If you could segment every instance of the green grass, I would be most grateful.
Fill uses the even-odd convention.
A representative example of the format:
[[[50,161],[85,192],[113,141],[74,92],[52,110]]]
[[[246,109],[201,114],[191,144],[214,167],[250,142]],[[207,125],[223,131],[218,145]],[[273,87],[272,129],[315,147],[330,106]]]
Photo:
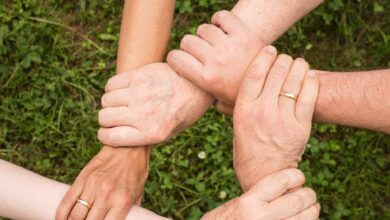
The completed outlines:
[[[23,0],[3,0],[0,7],[0,157],[41,174],[60,181],[71,183],[83,167],[101,146],[95,137],[98,128],[97,113],[105,82],[114,73],[116,52],[122,2],[118,0],[97,1]],[[230,118],[210,110],[197,124],[167,144],[153,151],[150,176],[146,188],[144,205],[157,213],[177,219],[197,219],[204,212],[240,194],[240,190],[233,171],[231,154],[232,130]],[[331,125],[320,124],[315,126],[308,150],[301,165],[307,176],[308,184],[317,191],[322,207],[322,219],[390,219],[390,137],[383,134]],[[385,0],[330,0],[294,26],[288,33],[275,43],[279,50],[295,56],[305,57],[314,68],[332,70],[350,70],[384,68],[390,67],[390,2]],[[194,32],[200,23],[207,22],[214,11],[229,8],[235,1],[202,0],[198,1],[180,0],[177,4],[177,10],[170,48],[177,47],[181,37],[188,32]],[[197,154],[202,151],[206,152],[206,159],[200,159]],[[228,193],[225,199],[218,197],[221,191]]]

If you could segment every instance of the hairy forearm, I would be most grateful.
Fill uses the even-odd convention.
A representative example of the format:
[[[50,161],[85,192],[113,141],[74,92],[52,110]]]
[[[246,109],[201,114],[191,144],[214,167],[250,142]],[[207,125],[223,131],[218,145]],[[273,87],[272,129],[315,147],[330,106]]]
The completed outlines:
[[[13,219],[36,219],[49,220],[55,218],[56,208],[60,204],[61,200],[69,188],[68,185],[51,180],[2,160],[0,160],[0,179],[2,180],[0,183],[0,196],[1,200],[0,205],[0,216],[1,216]],[[129,212],[126,219],[148,219],[152,220],[156,219],[166,219],[138,206],[134,206]]]
[[[255,32],[263,39],[265,44],[270,44],[278,38],[292,26],[297,21],[319,5],[324,0],[284,0],[280,1],[258,0],[239,0],[232,10],[232,12],[242,19],[248,28]]]
[[[388,85],[390,81],[390,69],[382,70],[355,72],[333,72],[319,71],[320,87],[319,98],[318,96],[315,112],[315,121],[322,122],[333,123],[370,129],[383,132],[390,134],[390,88]]]

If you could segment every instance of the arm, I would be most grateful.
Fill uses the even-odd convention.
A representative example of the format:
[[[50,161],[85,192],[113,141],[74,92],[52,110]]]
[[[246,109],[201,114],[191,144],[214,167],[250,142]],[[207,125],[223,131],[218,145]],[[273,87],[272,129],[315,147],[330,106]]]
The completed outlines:
[[[57,212],[57,219],[66,219],[70,216],[75,219],[83,219],[88,215],[94,216],[94,219],[99,219],[104,217],[98,209],[94,209],[89,212],[83,207],[75,204],[76,199],[81,197],[91,203],[95,203],[101,207],[100,210],[111,209],[107,215],[113,219],[121,219],[136,201],[140,202],[145,182],[148,174],[149,164],[150,147],[140,147],[129,149],[124,148],[120,149],[112,149],[108,146],[104,146],[97,156],[92,159],[79,175],[70,189],[65,196]],[[145,0],[126,0],[124,6],[118,52],[117,69],[117,73],[125,72],[137,67],[162,60],[164,56],[170,32],[174,8],[174,0],[163,1]],[[111,199],[100,199],[109,197]],[[93,197],[95,201],[91,201]]]
[[[319,5],[324,0],[288,0],[280,1],[258,0],[239,0],[232,10],[232,13],[238,16],[248,28],[259,35],[263,39],[265,44],[270,44],[277,39],[293,25],[297,21],[307,14]]]
[[[2,160],[0,160],[0,196],[1,200],[0,207],[0,216],[15,219],[34,219],[49,220],[54,219],[56,209],[69,187],[68,185],[51,180]],[[144,219],[155,220],[166,219],[138,206],[134,206],[127,215],[126,219]]]
[[[335,123],[345,125],[366,128],[390,134],[390,89],[388,85],[390,81],[390,69],[385,70],[367,71],[346,73],[340,72],[334,72],[318,71],[318,75],[320,82],[320,91],[315,110],[315,120],[321,122]]]
[[[172,25],[173,16],[174,10],[175,0],[158,1],[150,0],[126,0],[125,2],[121,26],[119,44],[117,58],[117,73],[121,73],[148,64],[161,61],[164,59]]]

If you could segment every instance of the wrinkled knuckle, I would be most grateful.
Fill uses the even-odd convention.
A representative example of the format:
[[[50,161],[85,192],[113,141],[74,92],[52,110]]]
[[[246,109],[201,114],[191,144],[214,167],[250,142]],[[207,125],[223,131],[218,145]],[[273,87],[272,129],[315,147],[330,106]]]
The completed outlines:
[[[246,77],[251,80],[256,81],[260,81],[262,78],[262,76],[259,72],[255,71],[252,71],[248,72],[248,73]]]

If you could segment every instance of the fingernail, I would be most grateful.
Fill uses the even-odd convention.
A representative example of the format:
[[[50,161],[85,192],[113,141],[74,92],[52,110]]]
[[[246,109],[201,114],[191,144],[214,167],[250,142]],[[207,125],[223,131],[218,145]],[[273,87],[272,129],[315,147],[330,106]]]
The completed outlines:
[[[267,45],[269,46],[266,46],[265,50],[272,54],[276,54],[277,53],[277,49],[273,46],[271,45]]]
[[[315,77],[316,76],[316,72],[314,70],[310,70],[307,74],[309,75],[307,76]]]

